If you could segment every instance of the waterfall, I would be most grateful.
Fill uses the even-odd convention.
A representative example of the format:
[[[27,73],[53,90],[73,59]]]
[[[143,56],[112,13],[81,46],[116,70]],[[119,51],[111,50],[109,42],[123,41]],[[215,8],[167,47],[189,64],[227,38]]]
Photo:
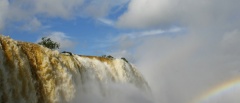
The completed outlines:
[[[110,58],[94,56],[70,55],[66,53],[60,53],[56,50],[54,51],[44,47],[37,44],[19,41],[16,41],[7,36],[0,35],[0,103],[67,103],[72,101],[73,99],[93,91],[97,88],[102,96],[109,96],[108,87],[109,85],[114,84],[118,85],[124,84],[128,84],[139,89],[143,91],[148,91],[149,88],[147,83],[142,76],[133,65],[121,59]],[[90,88],[91,85],[95,88]],[[76,95],[80,93],[82,95]],[[78,101],[81,103],[81,100]]]

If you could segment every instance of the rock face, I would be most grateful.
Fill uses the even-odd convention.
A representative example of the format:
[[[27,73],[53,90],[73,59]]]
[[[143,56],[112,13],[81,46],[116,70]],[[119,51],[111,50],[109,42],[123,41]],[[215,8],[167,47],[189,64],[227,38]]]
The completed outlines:
[[[122,84],[126,83],[138,88],[144,91],[149,88],[147,83],[139,72],[130,64],[121,59],[111,59],[102,57],[92,56],[66,55],[66,53],[60,53],[36,44],[12,40],[11,38],[1,35],[0,36],[0,103],[59,103],[71,102],[72,99],[76,97],[76,93],[81,87],[80,92],[86,92],[91,91],[84,86],[90,82],[94,83],[96,88],[100,88],[100,92],[104,95],[107,90],[107,85],[113,83],[118,83]]]

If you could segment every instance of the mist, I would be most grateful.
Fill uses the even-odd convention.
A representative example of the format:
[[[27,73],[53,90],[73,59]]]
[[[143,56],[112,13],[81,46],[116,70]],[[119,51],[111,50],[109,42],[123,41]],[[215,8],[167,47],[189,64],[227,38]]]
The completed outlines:
[[[205,91],[210,89],[233,78],[239,77],[240,71],[238,67],[240,66],[239,53],[239,47],[236,45],[240,43],[239,40],[234,41],[237,37],[230,38],[226,37],[227,34],[221,37],[213,36],[219,39],[213,41],[206,38],[201,38],[201,36],[188,34],[183,36],[172,38],[167,37],[151,38],[147,39],[144,44],[139,47],[137,51],[137,65],[141,72],[145,77],[149,84],[154,94],[157,103],[189,103],[198,96]]]
[[[136,65],[148,82],[152,90],[154,101],[156,103],[199,103],[202,101],[196,99],[210,90],[215,88],[235,78],[240,79],[240,46],[239,48],[240,40],[240,33],[239,28],[240,22],[235,18],[239,18],[238,6],[239,2],[235,0],[225,1],[221,1],[213,0],[209,1],[205,0],[201,1],[192,1],[184,0],[180,2],[177,0],[169,0],[171,1],[163,0],[149,0],[151,1],[143,0],[131,0],[128,11],[120,17],[118,22],[119,26],[125,28],[146,29],[159,27],[160,28],[170,28],[174,25],[184,29],[184,31],[172,33],[159,33],[158,35],[150,36],[146,36],[139,38],[133,38],[127,41],[131,41],[138,44],[132,45],[137,49],[133,50],[129,50],[131,47],[119,49],[122,50],[127,50],[134,59]],[[240,101],[239,97],[239,87],[234,89],[236,91],[220,94],[221,95],[206,103],[237,103]],[[124,44],[126,40],[120,40],[120,44]]]
[[[79,87],[77,91],[76,90],[76,95],[74,99],[70,102],[73,103],[77,103],[81,102],[88,103],[154,103],[154,102],[150,93],[150,91],[143,91],[137,88],[132,85],[120,83],[113,83],[103,84],[99,85],[98,83],[94,82],[88,82],[88,83],[83,86],[84,87]],[[102,88],[99,88],[100,87]]]

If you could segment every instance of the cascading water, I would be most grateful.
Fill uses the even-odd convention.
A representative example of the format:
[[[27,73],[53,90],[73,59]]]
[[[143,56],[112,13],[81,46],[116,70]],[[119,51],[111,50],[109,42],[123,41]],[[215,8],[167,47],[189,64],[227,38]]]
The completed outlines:
[[[64,53],[60,53],[57,51],[53,51],[37,44],[18,41],[13,40],[8,37],[0,35],[0,103],[65,103],[72,102],[74,98],[78,98],[78,96],[81,96],[96,89],[99,90],[99,93],[104,96],[108,96],[108,85],[117,83],[122,84],[131,84],[136,87],[146,92],[149,88],[147,83],[138,71],[132,65],[121,59],[99,57],[95,56],[89,56],[71,55]],[[77,101],[81,103],[81,99]],[[93,87],[88,87],[92,84]]]

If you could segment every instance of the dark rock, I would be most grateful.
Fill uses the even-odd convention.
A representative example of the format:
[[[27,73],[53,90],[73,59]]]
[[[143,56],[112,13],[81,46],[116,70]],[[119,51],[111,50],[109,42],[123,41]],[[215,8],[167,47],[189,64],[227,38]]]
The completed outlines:
[[[74,55],[70,52],[64,51],[61,53],[67,53],[71,56]]]

